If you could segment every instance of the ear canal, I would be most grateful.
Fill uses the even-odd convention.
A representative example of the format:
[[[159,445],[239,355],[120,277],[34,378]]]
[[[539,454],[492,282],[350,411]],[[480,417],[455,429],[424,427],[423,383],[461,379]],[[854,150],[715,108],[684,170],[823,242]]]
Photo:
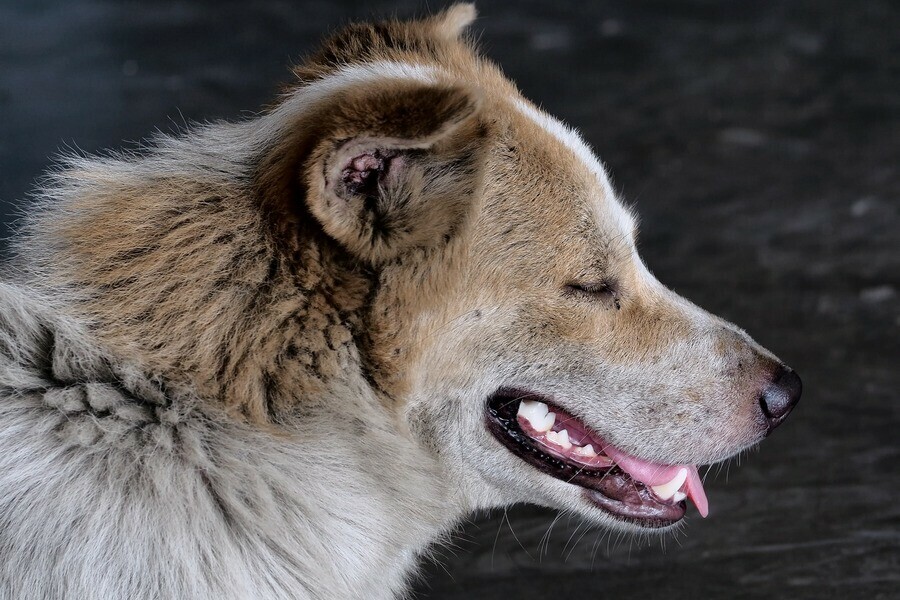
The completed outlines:
[[[339,180],[334,184],[343,186],[344,195],[363,194],[367,197],[373,197],[379,193],[379,187],[383,185],[392,161],[397,157],[396,153],[375,148],[367,150],[350,159],[342,169]]]

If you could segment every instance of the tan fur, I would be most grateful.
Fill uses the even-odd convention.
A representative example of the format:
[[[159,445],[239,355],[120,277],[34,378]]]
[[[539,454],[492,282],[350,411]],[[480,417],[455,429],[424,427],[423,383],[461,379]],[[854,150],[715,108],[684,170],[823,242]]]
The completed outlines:
[[[579,511],[600,523],[621,528],[624,524],[586,505],[567,483],[547,477],[513,457],[484,428],[486,398],[501,386],[518,386],[546,393],[627,453],[668,464],[715,462],[759,441],[767,432],[758,394],[780,363],[740,330],[692,305],[656,282],[636,253],[634,218],[618,202],[602,168],[578,136],[534,107],[493,65],[481,57],[462,33],[476,16],[471,5],[460,5],[421,21],[350,25],[337,33],[295,71],[297,81],[261,116],[243,123],[202,126],[175,137],[160,136],[140,154],[69,160],[44,192],[44,204],[17,244],[20,278],[52,301],[56,311],[87,326],[90,337],[111,356],[190,393],[200,412],[226,412],[231,423],[301,449],[306,436],[339,437],[352,448],[360,436],[341,429],[374,427],[384,445],[400,449],[417,478],[404,478],[402,494],[388,482],[376,491],[390,502],[429,507],[428,526],[435,536],[468,510],[528,501]],[[352,474],[395,469],[396,459],[361,447],[342,468]],[[397,580],[419,550],[401,546]],[[343,474],[334,483],[353,491],[357,478]],[[424,545],[425,534],[417,528],[406,537]],[[346,543],[373,530],[354,529]]]
[[[175,172],[97,182],[92,171],[68,173],[87,192],[71,196],[63,219],[48,214],[35,228],[57,240],[59,261],[44,268],[51,285],[75,287],[80,301],[71,308],[90,319],[98,336],[117,351],[140,356],[148,368],[195,386],[203,396],[225,404],[233,413],[263,424],[296,402],[310,401],[322,391],[322,381],[336,376],[350,363],[359,359],[376,386],[390,398],[402,398],[435,326],[433,319],[418,330],[423,314],[433,313],[444,323],[485,301],[497,305],[530,297],[524,318],[541,323],[542,333],[603,349],[597,358],[606,361],[638,361],[666,351],[668,338],[694,336],[679,307],[647,287],[634,267],[631,234],[597,222],[597,206],[615,202],[596,182],[596,177],[572,151],[510,105],[519,95],[494,66],[481,59],[458,34],[474,15],[470,7],[458,6],[425,21],[351,25],[325,42],[322,49],[295,70],[302,89],[348,65],[389,61],[437,68],[443,81],[437,88],[390,80],[342,90],[281,125],[283,134],[258,151],[252,171],[229,178]],[[364,209],[348,207],[335,214],[326,188],[336,175],[328,161],[340,143],[376,138],[383,147],[427,148],[431,161],[475,160],[484,149],[491,178],[481,184],[481,165],[471,162],[463,179],[423,182],[397,195],[421,196],[426,182],[435,197],[418,200],[418,208],[394,219],[403,234],[368,244],[371,224],[360,230],[354,215]],[[574,307],[558,290],[578,278],[588,281],[615,280],[617,308]],[[474,191],[483,184],[487,189],[479,198]]]
[[[148,368],[194,384],[203,396],[225,403],[236,413],[261,423],[272,418],[274,409],[317,396],[320,380],[338,375],[351,337],[349,324],[361,322],[356,312],[372,288],[377,275],[356,264],[314,227],[302,197],[302,163],[314,176],[331,141],[367,132],[431,146],[437,125],[455,117],[441,113],[440,102],[465,118],[479,99],[477,92],[447,86],[442,100],[411,87],[408,96],[398,91],[394,82],[382,89],[370,86],[363,90],[349,90],[288,126],[289,133],[266,149],[252,175],[255,185],[249,188],[241,182],[173,173],[132,181],[129,176],[110,181],[96,181],[92,172],[69,172],[89,194],[75,194],[58,223],[52,214],[38,224],[42,236],[54,237],[64,259],[46,267],[50,285],[73,286],[81,292],[74,310],[90,319],[103,341],[121,352],[140,356]],[[401,38],[411,44],[434,44],[447,60],[462,57],[473,63],[471,51],[454,37],[474,13],[462,4],[442,15],[422,22],[350,27],[325,45],[342,48],[344,53],[311,61],[297,72],[308,82],[313,71],[320,77],[355,59],[408,59],[411,52],[370,44],[368,57],[353,53],[371,41]],[[440,230],[421,227],[414,234],[423,239],[448,235],[461,216],[411,214],[409,219],[439,226]],[[485,133],[483,123],[451,143],[467,154]],[[373,121],[372,103],[390,108]],[[273,381],[288,392],[273,392]],[[442,40],[432,37],[440,29]]]
[[[71,174],[89,194],[75,195],[58,225],[52,217],[39,223],[56,240],[65,259],[46,268],[52,283],[78,288],[80,301],[73,309],[90,318],[99,337],[121,352],[141,356],[147,367],[196,386],[203,396],[223,403],[235,413],[261,424],[298,401],[309,401],[322,391],[321,382],[339,374],[357,350],[375,385],[390,397],[401,398],[433,323],[421,334],[414,325],[442,299],[441,313],[448,322],[492,293],[535,294],[534,282],[551,291],[552,297],[533,297],[531,318],[554,335],[588,342],[601,330],[615,346],[604,351],[604,360],[634,360],[666,345],[660,336],[672,336],[682,318],[676,310],[648,292],[633,271],[630,233],[598,230],[593,204],[615,202],[596,186],[596,178],[571,151],[509,105],[519,95],[494,66],[482,60],[458,34],[473,15],[464,5],[425,21],[351,25],[324,43],[323,49],[294,71],[306,86],[350,64],[391,61],[439,68],[446,83],[433,90],[416,83],[388,82],[338,92],[283,126],[285,133],[262,150],[247,181],[173,173],[96,182],[91,172]],[[431,148],[444,162],[490,150],[484,205],[474,202],[480,167],[473,164],[464,182],[430,182],[436,196],[401,220],[409,231],[406,241],[391,240],[367,250],[366,232],[357,233],[352,216],[327,215],[324,170],[337,141],[375,136],[386,146]],[[624,311],[569,311],[557,290],[576,277],[594,281],[616,278]],[[445,238],[452,243],[429,252],[425,241]],[[477,298],[458,298],[462,286],[479,290]],[[463,228],[463,215],[482,215],[472,227]],[[465,128],[437,129],[460,119],[470,122]],[[653,317],[643,308],[651,301]],[[464,280],[459,264],[467,264]]]

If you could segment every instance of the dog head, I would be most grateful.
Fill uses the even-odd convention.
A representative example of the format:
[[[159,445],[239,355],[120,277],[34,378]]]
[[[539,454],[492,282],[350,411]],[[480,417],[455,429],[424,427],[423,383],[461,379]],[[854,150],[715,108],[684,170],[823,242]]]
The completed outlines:
[[[367,379],[385,403],[460,484],[471,507],[525,501],[576,511],[606,524],[635,528],[664,528],[682,519],[689,496],[705,515],[706,502],[695,465],[720,461],[758,442],[783,420],[800,396],[798,377],[739,328],[698,308],[658,283],[635,251],[636,217],[619,202],[603,167],[577,133],[531,104],[494,66],[477,55],[460,33],[475,18],[472,6],[460,4],[431,19],[415,22],[352,26],[335,35],[297,71],[300,82],[272,112],[273,128],[260,130],[260,139],[270,140],[257,179],[268,209],[280,215],[304,213],[285,224],[308,219],[375,279],[358,326],[357,345]]]

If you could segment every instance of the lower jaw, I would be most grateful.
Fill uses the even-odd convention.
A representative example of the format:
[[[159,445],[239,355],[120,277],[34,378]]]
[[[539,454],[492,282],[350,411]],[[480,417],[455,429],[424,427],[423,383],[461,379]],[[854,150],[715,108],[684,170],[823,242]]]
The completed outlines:
[[[489,402],[486,417],[487,427],[498,440],[520,459],[548,475],[572,485],[580,487],[584,500],[620,522],[643,529],[662,529],[675,525],[685,516],[686,502],[666,503],[658,501],[645,485],[633,479],[616,466],[589,470],[558,459],[544,452],[532,442],[519,426],[516,416],[517,402],[513,408],[500,402]]]
[[[595,490],[585,489],[583,495],[586,500],[621,521],[645,529],[662,529],[670,527],[680,522],[686,512],[686,503],[682,501],[669,506],[670,510],[662,511],[656,508],[648,508],[642,505],[626,504],[606,496],[602,493]]]

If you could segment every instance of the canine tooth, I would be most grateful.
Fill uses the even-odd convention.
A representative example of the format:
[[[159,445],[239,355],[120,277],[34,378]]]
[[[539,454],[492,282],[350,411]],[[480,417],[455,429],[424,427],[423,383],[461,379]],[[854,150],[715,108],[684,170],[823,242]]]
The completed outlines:
[[[550,430],[555,422],[555,414],[549,412],[548,406],[544,402],[530,401],[525,400],[520,403],[517,415],[523,417],[537,431],[542,433]]]
[[[687,477],[687,469],[681,468],[673,479],[666,483],[656,486],[652,486],[653,492],[663,500],[667,500],[673,497],[680,489],[684,483]]]
[[[548,410],[547,405],[541,402],[524,400],[519,404],[518,414],[530,420],[533,416],[539,418],[547,414]]]
[[[685,493],[678,491],[673,495],[673,500],[676,502],[680,502],[686,498],[687,496]]]
[[[586,444],[588,445],[582,447],[578,447],[575,449],[575,453],[581,456],[591,458],[598,456],[596,452],[591,444]]]
[[[547,409],[546,405],[540,402],[524,400],[519,404],[518,415],[523,417],[530,421],[535,421],[540,419],[547,413]]]
[[[532,423],[536,430],[543,433],[548,431],[552,428],[555,423],[556,414],[551,412],[544,416],[543,420],[539,423]]]

